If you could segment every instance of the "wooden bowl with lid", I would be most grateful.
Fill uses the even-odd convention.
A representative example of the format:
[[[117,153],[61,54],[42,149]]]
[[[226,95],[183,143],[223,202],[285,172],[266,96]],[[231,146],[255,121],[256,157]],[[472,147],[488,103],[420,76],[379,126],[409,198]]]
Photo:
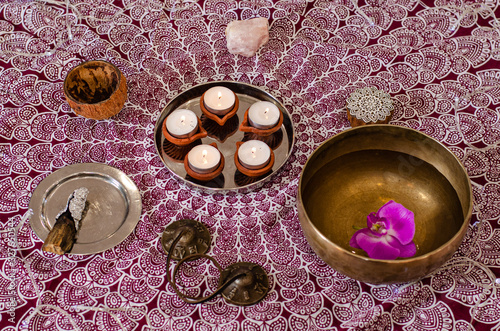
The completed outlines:
[[[365,88],[360,88],[353,92],[346,101],[346,105],[347,117],[352,127],[374,124],[388,124],[391,119],[394,112],[394,105],[389,94],[374,87],[363,87]]]

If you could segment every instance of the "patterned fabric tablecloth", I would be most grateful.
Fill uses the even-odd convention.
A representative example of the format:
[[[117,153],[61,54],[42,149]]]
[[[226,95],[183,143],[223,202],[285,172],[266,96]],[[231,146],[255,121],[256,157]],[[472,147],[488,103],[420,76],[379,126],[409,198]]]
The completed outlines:
[[[454,0],[417,1],[413,0],[241,0],[0,0],[0,203],[1,235],[0,302],[1,330],[500,330],[500,61],[500,8],[497,0],[468,1]],[[395,106],[392,124],[414,128],[439,140],[462,160],[472,180],[475,203],[473,217],[461,248],[447,264],[424,280],[408,284],[373,286],[345,277],[326,265],[311,249],[302,232],[297,215],[296,198],[300,173],[310,153],[329,137],[349,128],[344,102],[355,89],[372,85],[390,94]],[[297,141],[289,161],[277,175],[260,188],[251,193],[203,194],[174,179],[155,151],[153,136],[155,122],[165,104],[181,91],[204,82],[219,80],[239,81],[259,86],[279,99],[291,113]],[[40,181],[59,168],[82,162],[104,163],[122,170],[139,186],[144,209],[135,231],[115,247],[99,254],[58,256],[41,251],[42,241],[34,234],[27,219],[30,196]],[[166,256],[159,240],[167,224],[184,217],[204,222],[212,235],[209,253],[224,267],[236,261],[250,261],[261,264],[269,274],[270,291],[262,303],[244,308],[227,304],[220,295],[205,304],[191,305],[179,300],[165,279]],[[103,59],[114,63],[126,76],[129,96],[121,113],[108,120],[96,121],[76,116],[64,99],[63,81],[69,71],[84,60]],[[270,24],[270,41],[251,58],[231,55],[226,48],[225,28],[232,20],[266,16]],[[208,292],[216,286],[217,270],[207,262],[193,272],[180,275],[186,284],[206,284]]]

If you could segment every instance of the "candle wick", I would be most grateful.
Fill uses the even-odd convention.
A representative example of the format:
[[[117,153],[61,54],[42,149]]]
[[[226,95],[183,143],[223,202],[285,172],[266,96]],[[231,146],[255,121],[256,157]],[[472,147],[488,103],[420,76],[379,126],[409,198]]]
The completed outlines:
[[[218,98],[219,104],[218,102],[218,107],[221,107],[222,106],[220,102],[220,101],[222,97],[222,93],[220,92],[218,92]]]
[[[251,150],[252,156],[252,158],[256,158],[256,149],[254,146]]]
[[[185,125],[185,116],[181,116],[181,124],[184,125]]]
[[[208,163],[206,156],[207,156],[207,152],[208,151],[204,150],[202,152],[202,161],[204,164]]]

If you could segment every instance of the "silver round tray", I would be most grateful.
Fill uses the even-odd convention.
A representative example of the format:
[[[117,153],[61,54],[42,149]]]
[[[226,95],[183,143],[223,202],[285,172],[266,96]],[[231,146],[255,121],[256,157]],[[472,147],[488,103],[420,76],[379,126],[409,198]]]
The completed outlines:
[[[270,94],[257,87],[244,83],[225,81],[218,81],[201,84],[184,91],[172,99],[163,110],[157,120],[154,131],[154,135],[156,150],[166,167],[173,173],[175,178],[193,187],[204,191],[219,192],[234,190],[241,192],[249,191],[260,186],[281,168],[285,164],[289,157],[295,142],[295,135],[290,114],[280,102]],[[283,124],[274,137],[281,137],[278,146],[272,149],[275,155],[275,161],[274,165],[269,173],[257,178],[246,177],[238,171],[234,162],[234,155],[236,151],[236,142],[248,139],[244,132],[238,130],[226,137],[217,138],[209,136],[201,139],[201,143],[208,144],[215,142],[225,159],[225,166],[221,175],[212,181],[202,182],[188,176],[181,160],[173,158],[167,154],[166,150],[170,143],[165,138],[162,132],[162,126],[165,119],[173,110],[180,108],[192,110],[200,119],[202,115],[200,107],[200,98],[205,91],[214,86],[223,86],[229,88],[239,97],[239,107],[236,115],[238,119],[238,128],[243,120],[246,110],[254,103],[258,101],[269,101],[276,105],[281,111],[283,115]]]
[[[124,173],[120,170],[104,164],[94,163],[83,163],[70,165],[53,172],[40,183],[33,193],[28,207],[34,211],[29,223],[33,230],[40,239],[45,240],[55,223],[57,215],[66,208],[69,196],[77,189],[85,186],[89,191],[87,198],[88,208],[85,217],[81,220],[76,242],[69,254],[79,254],[83,255],[101,252],[113,247],[120,243],[132,232],[139,221],[142,209],[141,196],[135,183]]]

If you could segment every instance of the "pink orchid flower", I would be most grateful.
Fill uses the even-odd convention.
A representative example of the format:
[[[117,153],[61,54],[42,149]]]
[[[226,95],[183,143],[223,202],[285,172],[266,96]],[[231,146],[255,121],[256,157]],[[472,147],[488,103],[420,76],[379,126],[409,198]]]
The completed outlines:
[[[406,258],[411,257],[416,254],[416,246],[413,240],[415,232],[414,213],[406,208],[402,205],[391,200],[381,207],[376,213],[370,213],[367,218],[367,228],[360,229],[354,234],[349,243],[352,247],[364,250],[370,258],[392,260],[401,257]]]

